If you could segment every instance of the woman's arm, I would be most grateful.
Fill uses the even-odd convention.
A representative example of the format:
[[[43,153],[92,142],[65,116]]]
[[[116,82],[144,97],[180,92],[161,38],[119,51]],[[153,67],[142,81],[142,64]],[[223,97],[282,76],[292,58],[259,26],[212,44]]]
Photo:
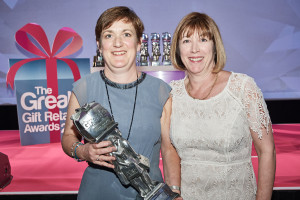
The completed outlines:
[[[178,155],[176,150],[172,144],[170,138],[170,123],[172,104],[172,100],[173,99],[169,98],[166,103],[163,109],[163,111],[161,119],[161,129],[162,141],[161,150],[163,161],[163,165],[164,179],[166,183],[170,186],[176,186],[180,187],[181,185],[181,170],[180,159]],[[180,194],[180,190],[173,189],[173,191]]]
[[[75,113],[75,109],[79,108],[80,106],[74,94],[75,93],[72,93],[68,104],[67,116],[65,124],[64,132],[62,138],[62,142],[61,140],[62,147],[65,153],[71,157],[73,157],[72,154],[71,146],[77,142],[81,142],[81,137],[77,131],[76,132],[76,128],[73,124],[72,120],[70,119],[73,114]]]
[[[75,113],[75,109],[79,108],[80,106],[76,97],[72,92],[69,102],[68,106],[67,117],[61,143],[63,149],[65,153],[71,157],[76,158],[79,160],[85,160],[93,163],[111,168],[115,167],[108,162],[110,162],[115,159],[113,156],[108,156],[109,153],[116,150],[115,147],[109,147],[112,143],[109,141],[104,141],[97,144],[92,144],[88,143],[84,144],[80,144],[82,138],[78,132],[71,119],[70,120],[71,116]],[[76,148],[76,153],[75,151]]]
[[[256,198],[258,200],[263,200],[267,199],[270,200],[272,195],[274,181],[275,177],[276,161],[276,155],[272,129],[272,125],[267,107],[262,92],[256,84],[253,78],[247,77],[242,85],[244,85],[243,94],[243,102],[248,120],[249,125],[253,141],[258,157],[258,181],[257,179],[258,187]]]
[[[257,135],[258,134],[251,130],[251,132],[256,152],[257,152],[258,158],[258,187],[256,196],[256,200],[270,200],[272,196],[273,186],[275,177],[276,163],[276,155],[274,142],[271,124],[268,125],[271,126],[267,129],[269,130],[268,134],[265,128],[262,133],[262,137],[260,140],[257,136]]]

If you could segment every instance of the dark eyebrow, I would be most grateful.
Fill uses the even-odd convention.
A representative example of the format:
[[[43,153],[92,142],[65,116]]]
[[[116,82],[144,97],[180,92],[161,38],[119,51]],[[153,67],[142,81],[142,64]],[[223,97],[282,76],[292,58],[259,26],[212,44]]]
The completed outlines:
[[[101,33],[103,34],[107,32],[109,33],[113,33],[112,32],[111,30],[105,30]]]
[[[112,33],[114,31],[107,29],[103,31],[103,33],[107,32]],[[121,31],[124,32],[128,31],[133,32],[133,31],[129,29],[125,29]]]

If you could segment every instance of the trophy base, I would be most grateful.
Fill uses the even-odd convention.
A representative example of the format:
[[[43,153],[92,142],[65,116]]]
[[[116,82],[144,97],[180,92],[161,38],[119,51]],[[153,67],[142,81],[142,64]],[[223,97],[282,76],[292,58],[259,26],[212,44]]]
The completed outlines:
[[[173,192],[169,187],[169,186],[164,183],[160,183],[145,197],[144,198],[138,195],[136,199],[137,200],[172,200],[180,196],[179,195],[179,194]]]
[[[158,61],[152,61],[151,66],[160,66],[160,62]]]
[[[140,62],[140,66],[149,66],[149,63],[147,62]]]
[[[171,61],[164,61],[163,64],[163,66],[167,66],[172,65]]]

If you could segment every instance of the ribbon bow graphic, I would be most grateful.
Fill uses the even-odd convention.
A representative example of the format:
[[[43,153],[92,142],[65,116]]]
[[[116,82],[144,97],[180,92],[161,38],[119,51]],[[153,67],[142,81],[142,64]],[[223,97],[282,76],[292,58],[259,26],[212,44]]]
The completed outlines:
[[[82,46],[82,39],[73,29],[66,27],[60,29],[55,37],[53,44],[52,51],[50,50],[50,46],[46,35],[44,31],[40,25],[33,23],[28,23],[16,32],[15,37],[16,41],[21,47],[30,52],[38,56],[38,58],[31,58],[22,60],[14,64],[9,70],[7,74],[6,84],[9,85],[14,90],[14,82],[15,76],[20,67],[25,64],[32,61],[44,59],[46,60],[46,65],[47,87],[52,89],[52,95],[56,97],[58,96],[57,59],[64,61],[70,68],[72,72],[75,81],[80,79],[80,73],[77,64],[73,60],[64,58],[63,57],[70,55],[78,51]],[[60,130],[50,131],[50,142],[60,142]],[[44,51],[40,49],[29,39],[28,34],[32,36]],[[55,107],[54,109],[48,109],[53,113],[59,113],[59,108]],[[65,47],[62,46],[70,39],[72,39],[70,43]],[[51,123],[60,124],[59,120],[55,121],[48,121]],[[63,49],[59,52],[58,52],[62,47]]]

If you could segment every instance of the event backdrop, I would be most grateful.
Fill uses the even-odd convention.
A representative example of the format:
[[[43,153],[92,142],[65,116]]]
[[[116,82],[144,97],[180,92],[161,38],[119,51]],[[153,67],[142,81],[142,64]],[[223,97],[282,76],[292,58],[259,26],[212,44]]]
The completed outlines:
[[[49,41],[53,41],[57,30],[63,27],[69,27],[75,30],[83,39],[83,47],[71,58],[89,58],[91,64],[93,57],[96,53],[96,46],[94,32],[95,23],[100,14],[108,8],[119,5],[125,5],[135,10],[145,24],[145,33],[149,34],[154,33],[170,32],[172,36],[176,26],[182,17],[193,11],[203,12],[211,16],[219,26],[223,39],[228,58],[225,70],[245,73],[255,78],[256,82],[262,90],[266,99],[300,99],[300,0],[253,0],[249,1],[223,0],[153,0],[149,1],[143,0],[84,0],[53,0],[49,1],[43,0],[0,0],[0,100],[0,104],[16,104],[15,92],[6,86],[6,76],[9,69],[9,59],[31,58],[35,57],[21,48],[15,43],[15,32],[28,23],[36,23],[42,26],[47,34]]]

